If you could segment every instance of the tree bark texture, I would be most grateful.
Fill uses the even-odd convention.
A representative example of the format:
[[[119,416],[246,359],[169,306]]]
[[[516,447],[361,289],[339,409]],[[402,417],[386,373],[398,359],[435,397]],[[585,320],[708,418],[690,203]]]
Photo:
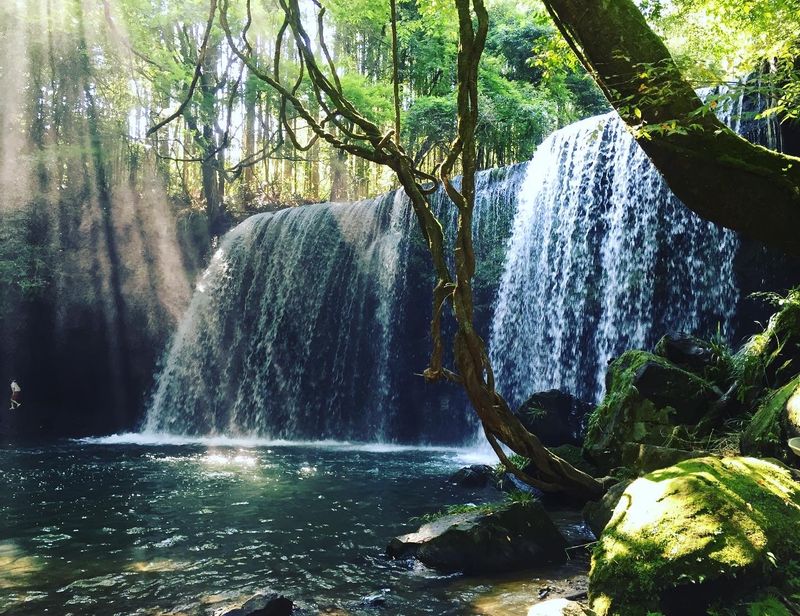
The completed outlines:
[[[672,190],[689,208],[702,217],[790,253],[800,253],[800,158],[784,155],[750,143],[725,126],[699,99],[692,87],[682,75],[662,40],[653,32],[632,0],[543,0],[561,32],[627,125],[633,128],[637,141],[661,173]],[[665,127],[665,132],[646,130],[657,125]]]

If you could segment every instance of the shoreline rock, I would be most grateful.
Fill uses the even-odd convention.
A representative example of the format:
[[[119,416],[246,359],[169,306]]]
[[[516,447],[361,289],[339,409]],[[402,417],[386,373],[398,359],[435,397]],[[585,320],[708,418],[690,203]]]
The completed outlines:
[[[584,445],[584,454],[604,472],[620,464],[625,443],[640,443],[669,447],[676,441],[681,443],[680,434],[685,433],[688,426],[695,426],[721,397],[722,392],[710,382],[673,364],[661,357],[642,351],[628,351],[612,363],[607,374],[607,394],[589,419],[589,428]]]
[[[545,446],[550,447],[565,445],[582,446],[586,430],[586,419],[593,409],[593,405],[583,401],[570,394],[557,389],[553,389],[533,394],[515,413],[525,427],[537,436]]]
[[[566,558],[567,541],[551,520],[540,503],[532,501],[501,504],[495,509],[476,508],[474,512],[447,515],[421,526],[416,532],[394,538],[387,547],[387,554],[394,558],[415,558],[427,566],[446,572],[463,572],[469,574],[491,573],[530,567],[545,563],[563,562]]]
[[[289,616],[294,613],[294,605],[292,601],[277,593],[271,592],[258,594],[249,599],[239,607],[224,611],[219,613],[218,616]]]
[[[703,614],[716,605],[728,605],[742,594],[780,581],[783,568],[800,557],[800,484],[795,482],[789,469],[772,462],[746,457],[722,458],[707,457],[688,460],[637,479],[625,489],[593,554],[590,575],[590,606],[598,616],[632,616],[654,611],[669,616]]]

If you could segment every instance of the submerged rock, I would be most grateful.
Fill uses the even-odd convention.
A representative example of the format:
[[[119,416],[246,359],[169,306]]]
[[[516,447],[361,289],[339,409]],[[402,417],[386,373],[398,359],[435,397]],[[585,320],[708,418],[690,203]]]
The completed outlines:
[[[543,563],[564,561],[567,542],[551,520],[540,503],[531,501],[495,505],[491,508],[479,507],[473,512],[446,515],[421,527],[417,532],[398,537],[392,540],[387,549],[388,555],[395,558],[416,558],[424,564],[436,569],[448,572],[460,571],[471,574],[486,573],[530,567]]]
[[[800,374],[790,382],[770,395],[760,407],[741,436],[740,446],[743,454],[773,457],[796,464],[799,460],[789,448],[787,444],[788,439],[800,436]]]
[[[495,483],[496,479],[494,469],[488,465],[477,464],[464,467],[460,469],[449,478],[449,482],[464,488],[482,488]]]
[[[625,490],[593,554],[590,576],[590,605],[598,616],[640,616],[652,611],[667,615],[706,614],[709,607],[720,602],[725,604],[737,594],[777,580],[782,569],[800,555],[800,485],[794,481],[788,469],[771,462],[750,458],[706,458],[685,461],[636,480]]]
[[[359,605],[363,607],[377,608],[381,608],[386,607],[387,603],[387,599],[386,594],[383,592],[363,597],[360,602]]]
[[[712,407],[722,394],[720,390],[704,379],[673,364],[661,357],[642,351],[628,351],[612,363],[607,374],[607,392],[602,402],[591,416],[583,452],[604,471],[619,464],[626,443],[642,443],[664,446],[671,444],[678,433],[685,432],[685,427],[695,425]]]
[[[592,410],[592,405],[569,394],[556,389],[533,394],[515,413],[526,428],[537,436],[545,446],[572,445],[581,445],[585,434],[586,417]]]
[[[293,612],[294,607],[292,601],[287,598],[276,593],[268,593],[264,594],[259,594],[246,601],[241,607],[223,612],[218,616],[290,616]]]

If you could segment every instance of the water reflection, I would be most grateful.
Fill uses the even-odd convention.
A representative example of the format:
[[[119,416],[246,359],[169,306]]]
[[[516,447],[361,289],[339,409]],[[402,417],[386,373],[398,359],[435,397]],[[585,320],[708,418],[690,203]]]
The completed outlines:
[[[443,479],[461,464],[455,451],[408,450],[383,453],[362,449],[274,446],[266,447],[98,445],[72,443],[34,450],[0,448],[0,519],[6,520],[0,539],[0,611],[13,615],[49,612],[79,614],[212,614],[224,606],[270,587],[315,606],[346,610],[351,614],[373,613],[361,604],[363,598],[388,589],[387,606],[395,614],[468,614],[483,585],[438,574],[417,565],[387,560],[382,553],[391,536],[409,531],[408,519],[459,501],[465,497]]]

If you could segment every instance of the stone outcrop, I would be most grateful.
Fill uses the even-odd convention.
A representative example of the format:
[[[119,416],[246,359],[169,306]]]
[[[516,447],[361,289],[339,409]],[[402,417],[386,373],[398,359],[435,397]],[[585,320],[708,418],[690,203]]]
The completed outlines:
[[[610,365],[607,377],[607,392],[602,402],[591,416],[584,446],[584,454],[602,470],[607,470],[620,464],[625,443],[642,443],[661,446],[673,446],[688,427],[697,424],[719,399],[722,392],[710,382],[673,364],[664,358],[642,351],[627,351]]]
[[[693,450],[688,450],[641,443],[626,443],[623,450],[622,461],[623,465],[640,473],[647,473],[674,465],[688,459],[703,457],[709,452]]]
[[[526,428],[537,436],[545,446],[573,445],[578,446],[582,444],[585,433],[586,416],[592,411],[592,405],[557,389],[553,389],[533,394],[515,413]]]
[[[584,507],[583,512],[584,519],[596,538],[599,538],[602,532],[608,524],[612,517],[614,510],[622,495],[632,481],[628,480],[612,485],[600,500],[587,503]]]
[[[482,488],[494,485],[497,479],[494,470],[491,466],[482,464],[476,464],[463,467],[457,471],[449,478],[449,482],[464,488]]]
[[[669,334],[662,337],[655,346],[654,353],[666,359],[672,363],[688,371],[701,376],[706,376],[715,367],[716,359],[712,345],[708,342],[697,337],[689,335],[673,335]]]

